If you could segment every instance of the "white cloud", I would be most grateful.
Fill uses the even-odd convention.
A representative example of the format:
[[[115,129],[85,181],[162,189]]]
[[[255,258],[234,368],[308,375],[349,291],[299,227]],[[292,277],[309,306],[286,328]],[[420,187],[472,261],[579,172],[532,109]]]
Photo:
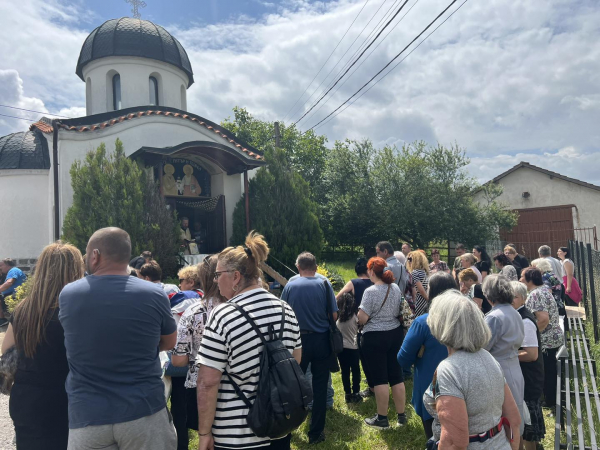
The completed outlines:
[[[491,0],[484,2],[470,1],[383,81],[334,120],[317,130],[332,139],[370,137],[376,144],[400,144],[418,139],[449,145],[456,142],[472,156],[471,172],[484,181],[522,160],[590,182],[600,182],[592,169],[600,151],[600,98],[598,94],[600,72],[600,11],[593,0],[552,0],[541,2]],[[261,119],[280,121],[320,67],[365,2],[361,0],[343,0],[313,3],[301,0],[287,0],[274,6],[271,13],[259,18],[237,17],[220,24],[162,24],[182,42],[192,61],[196,82],[188,92],[189,109],[216,122],[230,115],[234,105],[242,106]],[[15,69],[23,80],[22,97],[41,99],[50,110],[71,116],[84,113],[84,84],[73,74],[79,52],[87,33],[78,22],[80,3],[65,9],[61,0],[24,0],[17,2],[0,2],[0,26],[4,38],[0,42],[0,69]],[[300,124],[305,130],[348,97],[412,39],[447,4],[449,0],[421,0],[373,54],[313,118]],[[317,81],[321,80],[370,18],[382,1],[369,3]],[[367,33],[388,8],[388,2],[368,28]],[[90,30],[100,20],[84,25]]]

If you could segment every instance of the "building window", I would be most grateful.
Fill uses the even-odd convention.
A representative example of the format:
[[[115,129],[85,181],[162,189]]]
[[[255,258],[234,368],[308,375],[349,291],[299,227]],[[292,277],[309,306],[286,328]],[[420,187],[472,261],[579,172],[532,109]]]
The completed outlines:
[[[149,104],[155,106],[159,106],[159,100],[158,83],[157,79],[153,76],[149,76]]]
[[[115,74],[112,79],[113,97],[113,110],[120,110],[121,108],[121,89],[120,76],[119,74]]]

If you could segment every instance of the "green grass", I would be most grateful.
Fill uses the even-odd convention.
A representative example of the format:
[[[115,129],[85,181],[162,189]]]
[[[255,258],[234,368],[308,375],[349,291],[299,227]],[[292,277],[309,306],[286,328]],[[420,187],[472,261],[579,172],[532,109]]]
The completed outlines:
[[[391,429],[382,431],[373,429],[364,424],[363,419],[376,413],[376,404],[373,396],[358,404],[346,405],[344,398],[344,393],[340,373],[334,373],[332,377],[335,392],[334,399],[334,408],[327,411],[325,430],[326,441],[316,447],[308,445],[308,433],[310,421],[310,415],[302,426],[292,434],[292,449],[302,449],[317,448],[321,450],[338,449],[374,450],[391,449],[424,449],[426,441],[420,417],[415,412],[410,403],[412,392],[412,381],[406,381],[406,396],[407,400],[406,413],[408,420],[408,424],[401,428],[396,426],[396,413],[391,396],[388,415],[390,419]],[[190,436],[190,450],[197,450],[198,440],[197,436],[194,431]],[[366,388],[365,380],[363,375],[363,388]]]
[[[347,261],[345,262],[326,262],[327,269],[335,269],[344,279],[345,284],[352,279],[357,277],[354,269],[356,261]]]

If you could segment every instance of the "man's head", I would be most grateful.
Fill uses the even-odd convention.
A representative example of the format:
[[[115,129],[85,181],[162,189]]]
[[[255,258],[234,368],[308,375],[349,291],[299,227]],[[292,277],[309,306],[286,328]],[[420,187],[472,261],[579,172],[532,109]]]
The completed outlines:
[[[376,253],[377,257],[383,258],[385,260],[393,256],[394,256],[394,250],[392,244],[388,241],[381,241],[377,243],[376,248]]]
[[[505,246],[512,247],[515,251],[517,255],[518,253],[518,251],[517,246],[513,243],[509,243]]]
[[[412,251],[412,248],[410,244],[408,243],[404,243],[401,248],[403,253],[405,257]]]
[[[312,253],[308,252],[304,252],[299,254],[296,261],[296,265],[301,275],[306,273],[310,274],[316,272],[317,268],[316,258]]]
[[[546,258],[551,256],[551,248],[547,245],[543,245],[538,249],[538,253],[540,257],[541,258]]]
[[[458,256],[462,256],[466,251],[465,245],[461,243],[458,243],[455,248],[456,254]]]
[[[1,260],[0,261],[0,270],[3,274],[7,274],[9,270],[16,266],[16,262],[13,259],[9,258],[5,258]]]
[[[141,278],[147,281],[154,282],[160,282],[162,277],[162,270],[159,265],[156,261],[151,261],[151,262],[144,264],[141,268],[139,272]]]
[[[181,226],[183,229],[187,229],[189,226],[189,219],[186,217],[182,217],[181,220]]]
[[[96,231],[89,240],[86,250],[86,269],[89,274],[93,274],[100,269],[109,270],[120,270],[125,271],[131,256],[131,242],[130,237],[126,231],[116,227],[108,227]]]
[[[146,263],[152,260],[152,253],[149,251],[143,251],[140,256],[144,259]]]

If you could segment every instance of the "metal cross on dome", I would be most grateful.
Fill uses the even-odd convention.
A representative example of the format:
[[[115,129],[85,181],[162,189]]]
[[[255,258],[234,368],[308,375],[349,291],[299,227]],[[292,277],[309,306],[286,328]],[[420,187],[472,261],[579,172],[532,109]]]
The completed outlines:
[[[137,0],[124,0],[127,2],[125,3],[130,3],[133,5],[133,9],[131,10],[134,18],[138,18],[138,20],[141,16],[139,9],[140,7],[143,8],[147,6],[146,2],[145,1]]]

